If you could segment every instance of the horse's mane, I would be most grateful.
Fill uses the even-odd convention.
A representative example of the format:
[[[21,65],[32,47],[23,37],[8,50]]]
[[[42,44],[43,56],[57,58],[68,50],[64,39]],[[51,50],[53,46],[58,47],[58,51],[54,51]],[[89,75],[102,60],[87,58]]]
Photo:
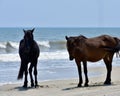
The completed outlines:
[[[74,43],[77,45],[82,45],[84,43],[82,42],[86,42],[84,41],[88,38],[82,35],[80,35],[76,37]]]
[[[79,35],[78,38],[81,39],[86,39],[88,38],[83,35]]]

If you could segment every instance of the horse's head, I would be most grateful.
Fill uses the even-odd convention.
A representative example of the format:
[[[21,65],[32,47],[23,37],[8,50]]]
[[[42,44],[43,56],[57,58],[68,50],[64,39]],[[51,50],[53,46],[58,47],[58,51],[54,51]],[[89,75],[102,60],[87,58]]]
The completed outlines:
[[[67,41],[67,44],[66,44],[69,55],[69,59],[72,60],[74,59],[74,49],[75,45],[74,40],[75,42],[75,37],[66,37],[68,36],[65,37]]]
[[[29,51],[32,45],[34,39],[33,35],[34,29],[30,30],[24,30],[23,28],[24,35],[24,39],[26,50]]]
[[[80,45],[81,47],[85,39],[87,39],[85,36],[81,35],[80,36],[72,37],[66,37],[68,36],[65,37],[67,41],[67,48],[69,55],[69,59],[72,60],[75,58],[75,53],[76,49],[79,49],[80,47]]]

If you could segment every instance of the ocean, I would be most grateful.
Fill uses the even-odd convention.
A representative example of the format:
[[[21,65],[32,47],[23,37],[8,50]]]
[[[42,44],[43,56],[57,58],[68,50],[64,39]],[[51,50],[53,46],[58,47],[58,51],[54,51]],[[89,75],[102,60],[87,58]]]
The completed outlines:
[[[68,79],[73,78],[78,78],[77,68],[75,62],[73,61],[69,61],[69,56],[67,52],[66,45],[66,41],[65,36],[74,36],[83,35],[89,38],[101,35],[106,34],[120,38],[120,28],[36,28],[34,32],[34,38],[37,42],[40,48],[40,54],[38,62],[38,81],[40,82],[48,80]],[[23,32],[23,28],[5,28],[0,28],[0,85],[4,84],[13,83],[23,83],[23,80],[17,80],[17,77],[20,65],[20,59],[18,54],[19,42],[23,37],[24,33]],[[95,63],[88,62],[88,67],[103,66],[105,66],[102,60]],[[114,56],[113,62],[113,66],[120,66],[120,58],[116,58],[116,56]],[[93,76],[97,76],[103,74],[101,73],[93,73],[88,71],[89,73],[88,75],[92,77]],[[24,28],[25,29],[32,29],[30,28]]]

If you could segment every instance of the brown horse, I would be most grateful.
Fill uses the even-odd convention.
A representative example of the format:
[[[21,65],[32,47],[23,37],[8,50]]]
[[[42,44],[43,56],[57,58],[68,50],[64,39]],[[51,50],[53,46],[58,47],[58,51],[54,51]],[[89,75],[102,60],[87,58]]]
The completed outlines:
[[[85,36],[79,35],[81,36],[71,37],[67,37],[67,36],[65,37],[67,41],[67,48],[69,55],[69,59],[71,60],[75,59],[76,64],[77,64],[79,76],[79,82],[78,87],[80,87],[81,86],[83,82],[82,78],[81,63],[82,61],[83,63],[83,65],[85,77],[85,86],[88,86],[88,82],[89,82],[87,74],[87,61],[94,62],[98,61],[102,59],[103,59],[107,69],[107,76],[105,81],[104,84],[111,84],[111,77],[112,65],[112,61],[114,53],[119,52],[120,48],[120,40],[118,38],[109,36],[108,35],[104,35],[92,38],[86,38]]]

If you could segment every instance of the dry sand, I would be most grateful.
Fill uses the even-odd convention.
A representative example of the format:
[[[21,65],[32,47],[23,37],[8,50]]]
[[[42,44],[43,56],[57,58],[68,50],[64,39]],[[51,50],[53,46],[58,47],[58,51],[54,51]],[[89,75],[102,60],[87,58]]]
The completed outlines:
[[[77,88],[78,79],[61,80],[50,81],[40,82],[39,83],[40,86],[37,88],[30,88],[30,87],[26,89],[22,88],[22,84],[9,84],[1,86],[0,87],[0,96],[120,96],[120,67],[113,67],[112,76],[112,85],[107,86],[103,85],[106,75],[106,69],[103,67],[99,67],[95,68],[89,68],[89,72],[92,71],[94,72],[99,71],[105,74],[98,77],[93,77],[89,78],[89,87],[85,87]]]

